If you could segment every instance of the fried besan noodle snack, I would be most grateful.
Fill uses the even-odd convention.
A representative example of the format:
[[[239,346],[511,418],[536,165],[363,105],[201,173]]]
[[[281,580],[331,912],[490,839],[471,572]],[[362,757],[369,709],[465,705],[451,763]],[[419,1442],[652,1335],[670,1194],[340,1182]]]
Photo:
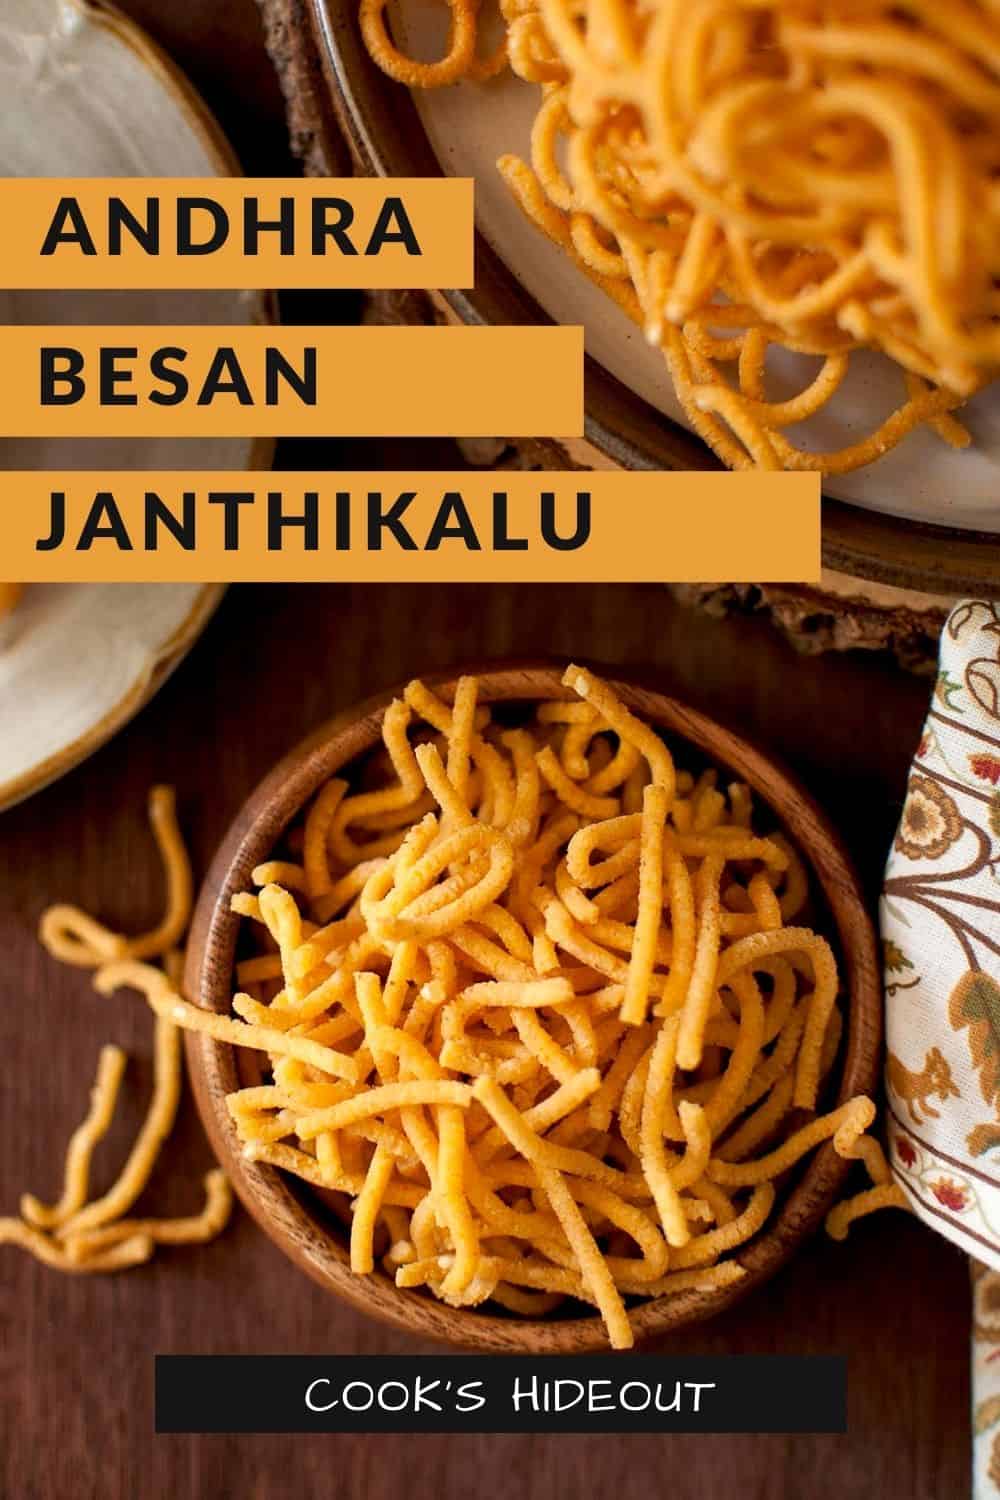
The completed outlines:
[[[203,1244],[223,1231],[231,1211],[233,1193],[223,1172],[213,1169],[204,1178],[205,1204],[200,1214],[184,1218],[139,1218],[127,1216],[149,1181],[162,1146],[173,1128],[181,1090],[180,1030],[168,1016],[157,1016],[155,1023],[154,1084],[148,1113],[118,1178],[104,1194],[88,1201],[93,1153],[111,1126],[126,1062],[124,1050],[112,1044],[102,1048],[87,1115],[72,1137],[65,1158],[63,1189],[57,1203],[48,1206],[31,1194],[22,1195],[19,1217],[0,1218],[0,1243],[20,1246],[48,1266],[67,1272],[90,1273],[120,1270],[148,1262],[158,1244]],[[177,824],[173,789],[159,785],[150,792],[149,817],[163,862],[168,900],[163,920],[151,931],[133,939],[112,931],[74,906],[55,905],[42,914],[39,939],[52,956],[75,966],[97,970],[97,986],[108,992],[108,963],[136,964],[144,975],[157,975],[164,985],[177,985],[181,964],[179,948],[190,919],[192,900],[191,866]],[[141,960],[162,960],[160,971]]]
[[[993,0],[900,0],[499,0],[507,32],[503,48],[488,64],[476,59],[478,0],[450,0],[450,44],[446,59],[430,65],[402,56],[388,37],[382,0],[361,0],[360,22],[368,50],[385,72],[412,87],[432,87],[498,72],[506,64],[541,91],[528,164],[508,154],[498,167],[526,214],[637,322],[663,355],[689,424],[728,466],[847,472],[877,459],[921,423],[958,448],[970,439],[952,412],[1000,369],[1000,25]],[[787,430],[823,409],[843,382],[854,351],[881,350],[900,366],[901,403],[874,431],[848,446],[825,454],[795,446]],[[789,399],[769,398],[765,365],[770,348],[819,357],[821,368]]]
[[[388,784],[354,793],[340,777],[324,785],[306,815],[299,858],[271,861],[253,872],[258,891],[233,898],[266,950],[239,963],[233,1018],[188,1005],[163,973],[128,959],[107,964],[98,985],[138,984],[159,1018],[268,1055],[267,1081],[231,1094],[227,1103],[245,1155],[351,1199],[350,1258],[355,1273],[370,1274],[378,1261],[401,1287],[424,1287],[454,1307],[494,1302],[525,1316],[543,1315],[568,1297],[596,1306],[617,1349],[633,1343],[625,1300],[729,1285],[744,1274],[733,1253],[765,1224],[776,1198],[774,1179],[824,1140],[872,1166],[879,1200],[842,1206],[830,1220],[839,1235],[860,1210],[904,1200],[868,1130],[875,1107],[861,1096],[817,1117],[817,1096],[840,1037],[837,966],[826,940],[795,921],[808,895],[804,867],[787,839],[754,833],[748,787],[677,771],[665,743],[590,672],[571,666],[563,680],[577,698],[539,703],[529,724],[505,729],[478,700],[476,679],[462,677],[450,703],[416,680],[383,715]]]

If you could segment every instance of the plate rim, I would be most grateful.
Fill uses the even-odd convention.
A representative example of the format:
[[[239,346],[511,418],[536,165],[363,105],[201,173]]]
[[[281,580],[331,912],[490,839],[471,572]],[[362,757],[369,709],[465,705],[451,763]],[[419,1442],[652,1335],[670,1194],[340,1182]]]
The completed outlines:
[[[235,151],[206,102],[182,69],[145,29],[127,15],[111,0],[63,0],[89,22],[100,26],[133,51],[179,105],[215,162],[218,176],[245,176]]]
[[[117,703],[83,733],[24,772],[0,784],[0,813],[7,810],[49,785],[101,748],[143,708],[186,656],[216,610],[228,586],[224,583],[201,584],[186,616],[167,639],[157,645],[150,663],[130,684]],[[107,0],[66,0],[89,24],[98,25],[133,51],[177,104],[190,127],[201,142],[220,177],[243,176],[241,164],[217,120],[185,73],[142,27]],[[245,472],[272,467],[276,440],[256,438],[250,443]],[[267,292],[257,294],[252,315],[265,321],[275,321],[273,300]]]
[[[110,0],[61,0],[92,24],[100,26],[136,55],[176,103],[215,166],[215,176],[245,178],[241,162],[218,121],[197,89],[180,66],[142,27]],[[249,290],[248,295],[252,310],[252,321],[278,325],[279,319],[277,296],[270,290]],[[258,437],[251,440],[247,467],[242,472],[272,468],[277,441],[274,437]]]
[[[146,705],[188,654],[218,607],[227,589],[224,583],[200,585],[187,615],[167,638],[152,649],[149,662],[132,681],[116,703],[97,721],[74,740],[56,750],[30,768],[0,785],[0,813],[13,807],[59,779],[102,747]]]

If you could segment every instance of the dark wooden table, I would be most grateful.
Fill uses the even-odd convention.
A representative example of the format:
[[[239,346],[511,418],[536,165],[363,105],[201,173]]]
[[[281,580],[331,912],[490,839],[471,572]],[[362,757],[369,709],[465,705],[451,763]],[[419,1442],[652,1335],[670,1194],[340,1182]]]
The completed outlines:
[[[745,1500],[950,1500],[967,1494],[969,1309],[966,1262],[941,1240],[901,1215],[882,1215],[857,1227],[846,1246],[815,1241],[778,1280],[719,1321],[670,1340],[672,1352],[844,1352],[850,1363],[850,1431],[846,1437],[697,1437],[155,1438],[151,1425],[154,1352],[418,1353],[421,1347],[339,1306],[294,1270],[240,1212],[221,1241],[202,1249],[162,1251],[150,1266],[113,1278],[65,1278],[3,1250],[0,1349],[0,1493],[12,1500],[211,1500],[222,1496],[384,1500],[571,1500],[622,1494],[704,1500],[733,1493]],[[0,1211],[15,1207],[21,1190],[55,1193],[66,1138],[82,1114],[100,1042],[116,1038],[132,1057],[119,1118],[97,1161],[98,1181],[112,1174],[141,1117],[150,1080],[150,1020],[139,1002],[98,998],[82,973],[53,964],[34,942],[38,912],[55,897],[84,902],[108,921],[137,929],[156,915],[162,894],[144,821],[145,791],[154,780],[174,781],[197,866],[203,869],[233,813],[276,756],[329,714],[412,673],[486,655],[582,654],[638,670],[781,754],[841,821],[874,901],[928,690],[875,658],[799,658],[767,625],[751,620],[716,622],[678,607],[660,587],[383,588],[332,586],[232,588],[196,649],[150,706],[116,740],[58,784],[0,819],[0,1042],[9,1064],[0,1102]],[[252,0],[126,0],[125,7],[172,51],[213,103],[251,173],[288,171],[280,97],[263,51]],[[210,1156],[189,1098],[147,1197],[150,1211],[191,1212]],[[429,466],[450,461],[446,445],[298,444],[279,451],[285,466]],[[289,298],[286,316],[344,315],[342,304]]]
[[[562,1500],[627,1493],[702,1500],[732,1491],[747,1500],[950,1499],[967,1493],[969,1307],[966,1263],[944,1241],[900,1215],[885,1214],[858,1226],[845,1246],[815,1240],[780,1278],[723,1318],[670,1341],[674,1351],[843,1352],[850,1361],[850,1431],[846,1437],[696,1437],[156,1438],[151,1430],[153,1352],[404,1352],[420,1347],[338,1305],[294,1270],[241,1212],[221,1240],[203,1249],[163,1251],[150,1266],[115,1278],[67,1279],[3,1250],[2,1422],[8,1427],[0,1492],[14,1500],[130,1500],[136,1497],[323,1496],[325,1500],[466,1500]],[[56,1192],[64,1141],[83,1111],[99,1044],[117,1038],[132,1056],[122,1116],[99,1156],[99,1176],[110,1175],[140,1117],[149,1083],[150,1021],[140,1001],[97,997],[84,974],[49,961],[33,937],[40,908],[55,897],[85,902],[107,920],[135,931],[154,917],[161,899],[157,864],[144,824],[145,789],[156,779],[175,782],[196,865],[201,869],[249,789],[286,747],[332,712],[409,674],[486,654],[580,653],[638,670],[780,752],[842,821],[874,897],[927,689],[874,659],[803,659],[760,621],[715,622],[679,607],[657,586],[351,588],[333,586],[233,588],[192,654],[158,696],[118,738],[57,785],[0,818],[0,1046],[10,1062],[0,1108],[0,1207],[14,1206],[22,1189]],[[147,1197],[152,1210],[192,1211],[209,1154],[189,1100]]]

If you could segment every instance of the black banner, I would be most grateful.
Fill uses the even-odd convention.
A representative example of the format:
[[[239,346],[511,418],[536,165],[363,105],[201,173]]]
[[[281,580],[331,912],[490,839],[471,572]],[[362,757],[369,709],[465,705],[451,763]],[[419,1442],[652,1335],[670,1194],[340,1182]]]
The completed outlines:
[[[838,1356],[689,1356],[528,1358],[515,1356],[156,1356],[156,1432],[368,1433],[665,1432],[747,1433],[846,1432],[846,1360]]]

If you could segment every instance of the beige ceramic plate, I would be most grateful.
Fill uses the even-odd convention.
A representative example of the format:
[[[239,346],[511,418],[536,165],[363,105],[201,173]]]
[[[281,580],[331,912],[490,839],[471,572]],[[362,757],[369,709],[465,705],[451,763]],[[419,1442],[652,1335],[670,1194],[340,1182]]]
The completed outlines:
[[[75,0],[1,0],[0,28],[0,170],[12,176],[220,176],[239,170],[223,136],[187,83],[137,29],[108,7]],[[0,622],[0,808],[46,784],[93,751],[136,712],[190,647],[223,592],[217,585],[75,585],[30,586],[12,616]],[[249,323],[263,317],[263,299],[243,293],[0,293],[0,323]],[[7,440],[0,442],[0,467],[11,469],[245,469],[269,462],[269,452],[243,440]]]
[[[38,584],[27,589],[16,611],[0,624],[0,809],[11,805],[60,776],[99,747],[148,700],[192,646],[225,590],[222,585]]]

